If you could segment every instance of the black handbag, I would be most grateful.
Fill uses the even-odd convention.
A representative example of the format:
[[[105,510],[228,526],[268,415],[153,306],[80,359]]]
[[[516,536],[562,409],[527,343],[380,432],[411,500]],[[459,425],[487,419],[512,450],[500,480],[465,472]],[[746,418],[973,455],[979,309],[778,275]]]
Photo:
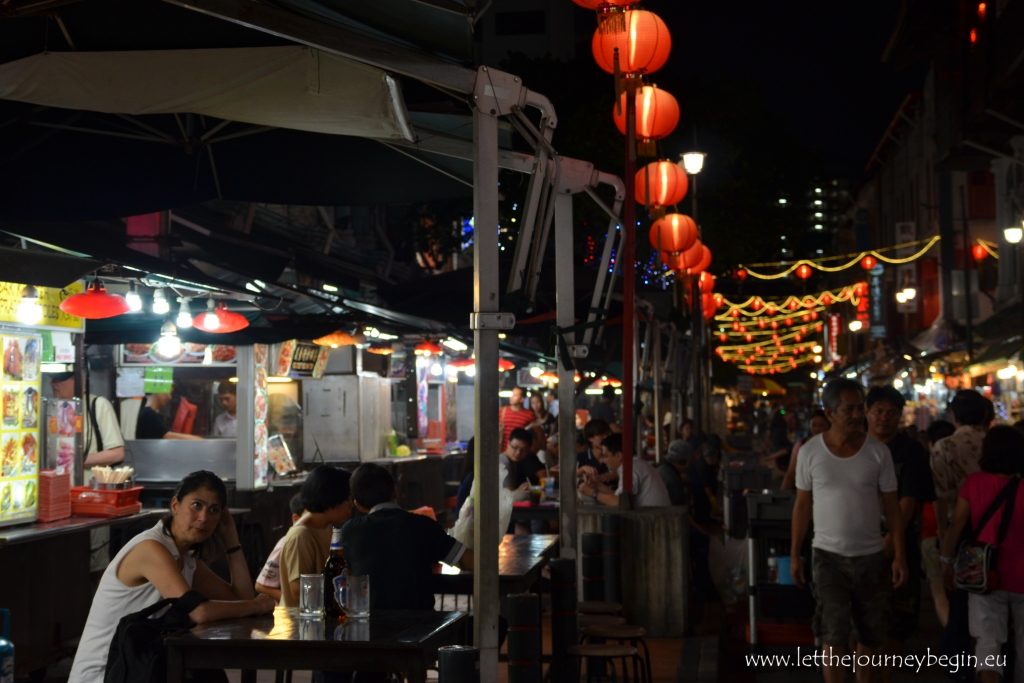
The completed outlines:
[[[163,638],[168,635],[190,629],[195,625],[188,616],[190,612],[207,599],[197,591],[189,591],[180,597],[163,599],[144,609],[125,616],[119,621],[108,652],[104,683],[166,683],[166,660]],[[158,617],[153,616],[166,608],[165,612]]]
[[[973,593],[984,594],[999,589],[999,578],[996,569],[998,548],[1005,538],[1012,518],[1017,489],[1020,482],[1019,477],[1013,477],[995,498],[982,515],[977,526],[969,531],[965,540],[960,543],[953,563],[954,587]],[[1005,502],[1005,506],[994,544],[984,543],[977,540],[978,536],[995,513]]]

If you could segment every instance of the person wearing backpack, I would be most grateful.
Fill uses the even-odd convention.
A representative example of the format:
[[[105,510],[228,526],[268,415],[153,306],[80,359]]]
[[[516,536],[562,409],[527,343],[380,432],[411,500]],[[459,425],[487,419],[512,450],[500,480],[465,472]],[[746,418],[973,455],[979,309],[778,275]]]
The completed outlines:
[[[155,526],[131,539],[112,560],[100,580],[69,676],[69,683],[99,683],[104,680],[112,640],[123,617],[135,614],[165,599],[200,594],[202,601],[187,612],[188,619],[196,624],[269,613],[275,608],[275,600],[265,595],[257,595],[242,552],[236,527],[227,509],[227,493],[223,481],[212,472],[198,471],[189,474],[180,482],[172,499],[170,511]],[[224,581],[209,568],[203,559],[210,550],[207,544],[215,535],[219,540],[230,571],[231,583]]]
[[[952,522],[944,537],[941,556],[947,585],[952,585],[954,577],[954,561],[964,528],[969,529],[968,540],[995,545],[995,585],[987,585],[987,593],[971,592],[968,596],[968,617],[970,633],[976,640],[977,676],[978,683],[996,683],[1003,675],[1002,663],[996,659],[1007,641],[1011,614],[1014,625],[1014,640],[1012,647],[1016,662],[1013,680],[1024,681],[1024,572],[1024,501],[1024,492],[1019,491],[1021,478],[1024,473],[1024,434],[1011,426],[997,426],[988,431],[983,441],[979,472],[969,474],[959,492]]]

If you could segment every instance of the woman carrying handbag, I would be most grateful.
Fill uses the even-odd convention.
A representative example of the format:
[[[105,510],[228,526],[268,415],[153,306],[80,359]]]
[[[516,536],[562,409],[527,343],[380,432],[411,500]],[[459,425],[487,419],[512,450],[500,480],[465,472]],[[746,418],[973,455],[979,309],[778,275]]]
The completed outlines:
[[[1003,645],[1007,642],[1011,614],[1014,626],[1015,681],[1024,681],[1024,542],[1024,501],[1017,501],[1021,477],[1024,473],[1024,433],[1007,426],[997,426],[988,431],[982,446],[981,471],[968,476],[958,494],[953,521],[943,540],[941,559],[947,586],[957,585],[971,591],[968,597],[968,616],[971,636],[975,638],[976,672],[979,683],[995,683],[1003,677]],[[961,537],[966,527],[970,530],[966,540]]]

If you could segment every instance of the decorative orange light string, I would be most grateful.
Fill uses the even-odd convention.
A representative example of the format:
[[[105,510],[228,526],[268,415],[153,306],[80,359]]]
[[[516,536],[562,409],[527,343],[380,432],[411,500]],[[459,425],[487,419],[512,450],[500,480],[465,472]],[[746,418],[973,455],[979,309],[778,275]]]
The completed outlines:
[[[768,280],[780,279],[786,277],[804,265],[823,272],[838,272],[859,265],[865,258],[873,258],[891,264],[902,264],[914,261],[926,254],[941,238],[937,235],[925,240],[917,240],[875,250],[863,251],[858,253],[822,258],[814,260],[802,259],[795,262],[777,262],[750,264],[754,266],[782,267],[784,270],[774,273],[766,273],[752,270],[751,266],[743,265],[738,266],[748,275],[759,279]],[[917,252],[906,257],[888,257],[885,252],[913,247],[925,243]],[[836,266],[824,265],[830,261],[837,261],[847,259],[844,263]]]

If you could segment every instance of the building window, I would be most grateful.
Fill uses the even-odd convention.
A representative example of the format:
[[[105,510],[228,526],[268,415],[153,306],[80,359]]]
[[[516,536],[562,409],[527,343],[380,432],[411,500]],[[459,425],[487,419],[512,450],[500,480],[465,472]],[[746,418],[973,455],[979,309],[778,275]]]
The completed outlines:
[[[546,19],[544,11],[512,11],[495,13],[495,35],[500,36],[508,36],[538,34],[544,34],[546,30]]]

